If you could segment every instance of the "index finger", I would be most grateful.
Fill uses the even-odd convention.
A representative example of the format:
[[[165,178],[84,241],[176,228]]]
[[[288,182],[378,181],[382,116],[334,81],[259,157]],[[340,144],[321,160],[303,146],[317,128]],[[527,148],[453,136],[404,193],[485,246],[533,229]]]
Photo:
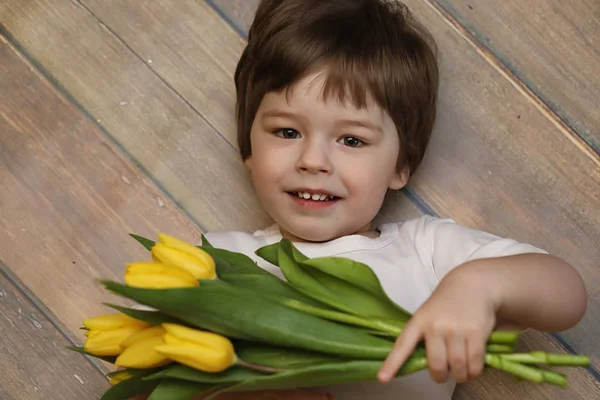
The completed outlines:
[[[383,383],[389,382],[395,375],[404,363],[410,356],[416,346],[423,337],[423,332],[416,324],[408,322],[403,331],[396,340],[391,352],[386,359],[378,374],[378,380]]]

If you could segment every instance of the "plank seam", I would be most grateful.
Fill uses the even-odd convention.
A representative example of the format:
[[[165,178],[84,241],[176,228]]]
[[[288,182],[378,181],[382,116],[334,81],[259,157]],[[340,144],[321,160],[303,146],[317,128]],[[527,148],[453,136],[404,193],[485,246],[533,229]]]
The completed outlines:
[[[247,41],[248,38],[246,33],[222,10],[215,4],[213,0],[205,0],[205,3],[218,15],[225,21],[228,26],[232,29],[243,39]]]
[[[420,211],[433,216],[439,217],[439,214],[425,201],[419,196],[416,193],[411,187],[407,185],[401,190]],[[574,355],[578,354],[570,344],[558,333],[554,333],[550,335],[554,337],[565,350],[567,352]],[[585,369],[598,381],[600,381],[600,372],[592,366]],[[228,24],[233,24],[232,29],[238,33],[241,29],[229,17],[224,20]],[[216,7],[220,10],[216,12],[220,15],[224,14],[224,12],[210,0],[204,0],[212,8]],[[245,35],[241,37],[244,38]],[[430,0],[423,0],[428,1]]]
[[[32,306],[36,310],[42,315],[59,334],[61,336],[72,346],[80,346],[79,342],[69,335],[70,331],[60,323],[58,319],[51,310],[47,308],[33,292],[12,272],[11,268],[0,259],[0,275],[6,278],[9,284],[13,286]],[[83,355],[87,362],[106,379],[106,371],[89,356]]]
[[[214,131],[216,135],[222,139],[237,152],[236,147],[231,143],[206,119],[202,113],[198,110],[166,80],[152,68],[145,58],[141,57],[135,50],[89,8],[79,0],[74,1],[87,12],[105,29],[125,47],[129,51],[143,63],[152,73],[156,77],[179,99],[182,101],[193,111]]]
[[[62,97],[64,101],[71,104],[80,112],[84,115],[94,128],[94,132],[111,145],[116,154],[121,156],[125,161],[129,163],[154,185],[156,189],[167,201],[172,203],[176,209],[188,218],[202,232],[207,232],[200,222],[182,206],[160,182],[156,180],[142,164],[116,140],[80,102],[38,61],[21,45],[0,21],[0,39],[5,39],[8,44],[25,62],[30,64],[34,72],[45,78],[56,91],[58,96]]]
[[[522,80],[517,76],[486,46],[481,42],[462,25],[454,16],[435,0],[421,0],[431,8],[457,33],[490,65],[514,87],[519,92],[534,105],[543,116],[547,119],[570,141],[583,153],[593,161],[596,165],[600,167],[600,149],[596,148],[593,142],[589,142],[578,132],[573,128]]]

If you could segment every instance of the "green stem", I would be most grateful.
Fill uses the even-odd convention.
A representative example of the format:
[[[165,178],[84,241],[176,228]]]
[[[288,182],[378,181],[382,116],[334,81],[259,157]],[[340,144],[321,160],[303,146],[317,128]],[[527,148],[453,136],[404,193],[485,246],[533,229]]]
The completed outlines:
[[[242,367],[253,370],[257,371],[262,372],[273,374],[284,372],[286,371],[285,369],[272,367],[264,365],[248,362],[245,361],[238,358],[237,359],[235,363],[235,364]]]
[[[590,358],[586,356],[565,354],[550,354],[538,351],[527,353],[501,354],[502,360],[505,360],[527,364],[542,364],[549,365],[572,366],[579,366],[586,367],[591,364]]]
[[[417,356],[413,355],[406,361],[397,373],[396,376],[402,376],[411,374],[427,368],[428,366],[427,360],[425,356]]]
[[[521,364],[517,362],[507,360],[503,358],[503,355],[493,354],[486,354],[485,360],[486,364],[500,370],[502,370],[518,377],[539,384],[545,382],[558,386],[565,387],[567,384],[566,376],[563,374],[549,371]]]
[[[488,342],[498,344],[516,344],[520,338],[521,332],[517,331],[493,331],[488,339]]]
[[[308,305],[297,300],[285,300],[281,303],[288,307],[313,315],[321,317],[326,319],[368,328],[373,329],[396,336],[398,336],[402,331],[404,324],[402,323],[391,324],[382,320],[374,319],[369,319],[336,311],[328,310]]]
[[[514,346],[510,345],[500,344],[491,343],[486,346],[486,351],[490,353],[511,353],[515,350]]]

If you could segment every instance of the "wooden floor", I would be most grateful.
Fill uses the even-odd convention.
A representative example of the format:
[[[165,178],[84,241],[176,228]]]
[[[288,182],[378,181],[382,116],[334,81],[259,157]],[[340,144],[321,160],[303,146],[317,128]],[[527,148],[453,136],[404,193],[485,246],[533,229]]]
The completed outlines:
[[[79,327],[84,318],[107,311],[100,303],[117,300],[101,290],[93,278],[121,279],[124,263],[148,257],[127,235],[130,231],[150,237],[160,230],[194,242],[207,230],[256,230],[269,222],[254,195],[239,155],[235,138],[233,74],[258,0],[152,0],[1,0],[0,13],[0,399],[51,400],[97,399],[108,385],[104,377],[107,367],[63,349],[83,341]],[[492,374],[456,390],[456,399],[600,399],[600,47],[600,3],[596,0],[581,0],[565,3],[558,0],[530,0],[525,8],[520,0],[409,0],[408,7],[432,30],[441,50],[442,79],[439,116],[431,147],[423,166],[408,188],[393,198],[382,219],[392,220],[426,213],[453,218],[463,224],[535,244],[570,261],[584,277],[589,293],[589,309],[583,321],[571,330],[554,334],[527,333],[523,348],[593,355],[592,368],[567,370],[571,386],[567,390],[516,383],[502,374]]]

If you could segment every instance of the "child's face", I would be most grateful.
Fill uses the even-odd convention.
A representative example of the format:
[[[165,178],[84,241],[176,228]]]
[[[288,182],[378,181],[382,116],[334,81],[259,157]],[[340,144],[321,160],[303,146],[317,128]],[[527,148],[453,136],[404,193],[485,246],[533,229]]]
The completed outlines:
[[[370,234],[372,221],[381,207],[388,188],[398,189],[404,186],[408,178],[408,170],[397,174],[396,168],[399,152],[399,141],[397,131],[389,115],[370,99],[366,109],[358,109],[350,102],[340,103],[335,96],[326,101],[322,100],[323,74],[314,73],[299,81],[290,92],[270,93],[264,97],[256,115],[251,131],[252,155],[247,161],[258,196],[269,214],[281,227],[283,236],[293,240],[326,241],[350,234]]]

